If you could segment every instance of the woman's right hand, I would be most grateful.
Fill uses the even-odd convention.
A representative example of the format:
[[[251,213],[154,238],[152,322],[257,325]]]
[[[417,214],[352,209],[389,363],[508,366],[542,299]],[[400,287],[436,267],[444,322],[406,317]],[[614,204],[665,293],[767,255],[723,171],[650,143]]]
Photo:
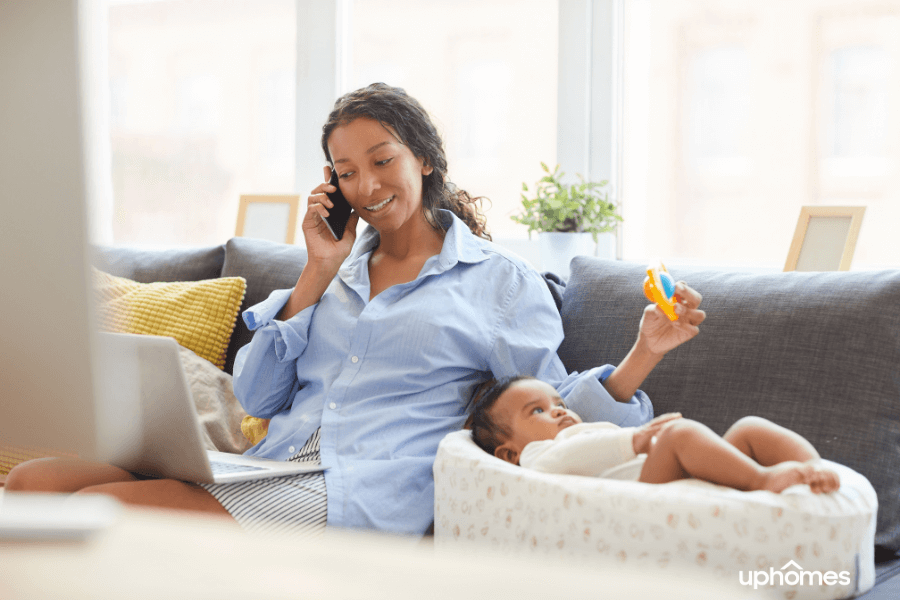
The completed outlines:
[[[313,189],[308,199],[307,211],[302,222],[302,230],[306,244],[308,260],[287,302],[278,315],[278,320],[287,320],[308,307],[318,302],[337,273],[342,263],[349,255],[356,237],[356,228],[360,217],[355,211],[351,214],[341,240],[335,240],[324,220],[333,204],[325,193],[335,191],[334,186],[326,182]],[[326,179],[330,178],[330,168],[326,166],[324,170]]]
[[[356,238],[356,228],[360,217],[354,210],[351,214],[341,240],[336,240],[328,228],[324,220],[333,204],[326,194],[337,190],[327,181],[313,189],[308,199],[307,211],[302,222],[302,229],[306,244],[309,262],[314,264],[322,270],[336,274],[342,263],[349,255]],[[332,169],[326,165],[323,169],[326,180],[330,179]]]

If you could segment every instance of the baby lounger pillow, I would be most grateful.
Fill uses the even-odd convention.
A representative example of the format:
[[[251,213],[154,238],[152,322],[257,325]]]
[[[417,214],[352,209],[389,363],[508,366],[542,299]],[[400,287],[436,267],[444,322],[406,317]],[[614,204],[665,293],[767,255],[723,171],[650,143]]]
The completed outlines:
[[[816,495],[805,485],[792,486],[780,494],[765,491],[743,492],[697,480],[657,484],[542,473],[512,465],[482,451],[472,440],[468,430],[449,433],[440,444],[434,467],[435,491],[435,544],[438,549],[467,544],[481,544],[503,552],[555,555],[588,563],[626,564],[644,569],[653,576],[666,577],[666,573],[692,567],[729,585],[736,583],[770,589],[779,597],[797,599],[844,599],[870,589],[874,583],[874,537],[878,497],[867,479],[843,465],[826,461],[840,476],[842,486],[836,493]]]

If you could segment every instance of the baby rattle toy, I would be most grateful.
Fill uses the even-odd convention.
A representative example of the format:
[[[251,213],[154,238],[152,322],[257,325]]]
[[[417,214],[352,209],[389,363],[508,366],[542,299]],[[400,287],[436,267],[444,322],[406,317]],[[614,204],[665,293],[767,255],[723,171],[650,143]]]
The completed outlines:
[[[647,269],[647,276],[643,283],[643,288],[645,296],[652,302],[656,303],[671,321],[677,320],[678,316],[675,312],[675,303],[674,299],[675,285],[674,280],[661,261],[657,266],[650,265]]]

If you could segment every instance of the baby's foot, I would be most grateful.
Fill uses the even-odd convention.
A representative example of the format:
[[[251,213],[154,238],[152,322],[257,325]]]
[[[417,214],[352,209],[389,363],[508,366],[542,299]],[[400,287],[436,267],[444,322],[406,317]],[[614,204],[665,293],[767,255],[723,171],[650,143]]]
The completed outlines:
[[[771,491],[776,493],[780,493],[785,489],[794,485],[808,483],[812,470],[811,465],[795,461],[787,461],[772,466],[763,468],[764,474],[758,489]]]
[[[831,492],[837,490],[840,486],[839,476],[833,471],[822,466],[816,461],[802,463],[794,461],[787,461],[767,468],[759,489],[762,489],[779,493],[790,486],[798,484],[808,484],[812,492],[818,494]]]
[[[838,474],[832,470],[825,468],[822,464],[815,460],[806,462],[812,469],[807,482],[810,486],[812,492],[817,494],[824,493],[829,493],[837,490],[840,486],[840,479]]]

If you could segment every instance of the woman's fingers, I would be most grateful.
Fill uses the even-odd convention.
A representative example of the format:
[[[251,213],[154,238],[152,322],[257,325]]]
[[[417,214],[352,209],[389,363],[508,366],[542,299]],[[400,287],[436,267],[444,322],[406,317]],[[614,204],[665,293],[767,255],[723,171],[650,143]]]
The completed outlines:
[[[702,295],[698,292],[689,286],[683,281],[679,281],[676,285],[674,294],[676,302],[684,305],[690,309],[696,309],[702,301]]]
[[[326,218],[329,214],[329,212],[325,206],[320,202],[311,202],[308,206],[307,214],[307,218],[313,217],[317,216],[322,219]]]

